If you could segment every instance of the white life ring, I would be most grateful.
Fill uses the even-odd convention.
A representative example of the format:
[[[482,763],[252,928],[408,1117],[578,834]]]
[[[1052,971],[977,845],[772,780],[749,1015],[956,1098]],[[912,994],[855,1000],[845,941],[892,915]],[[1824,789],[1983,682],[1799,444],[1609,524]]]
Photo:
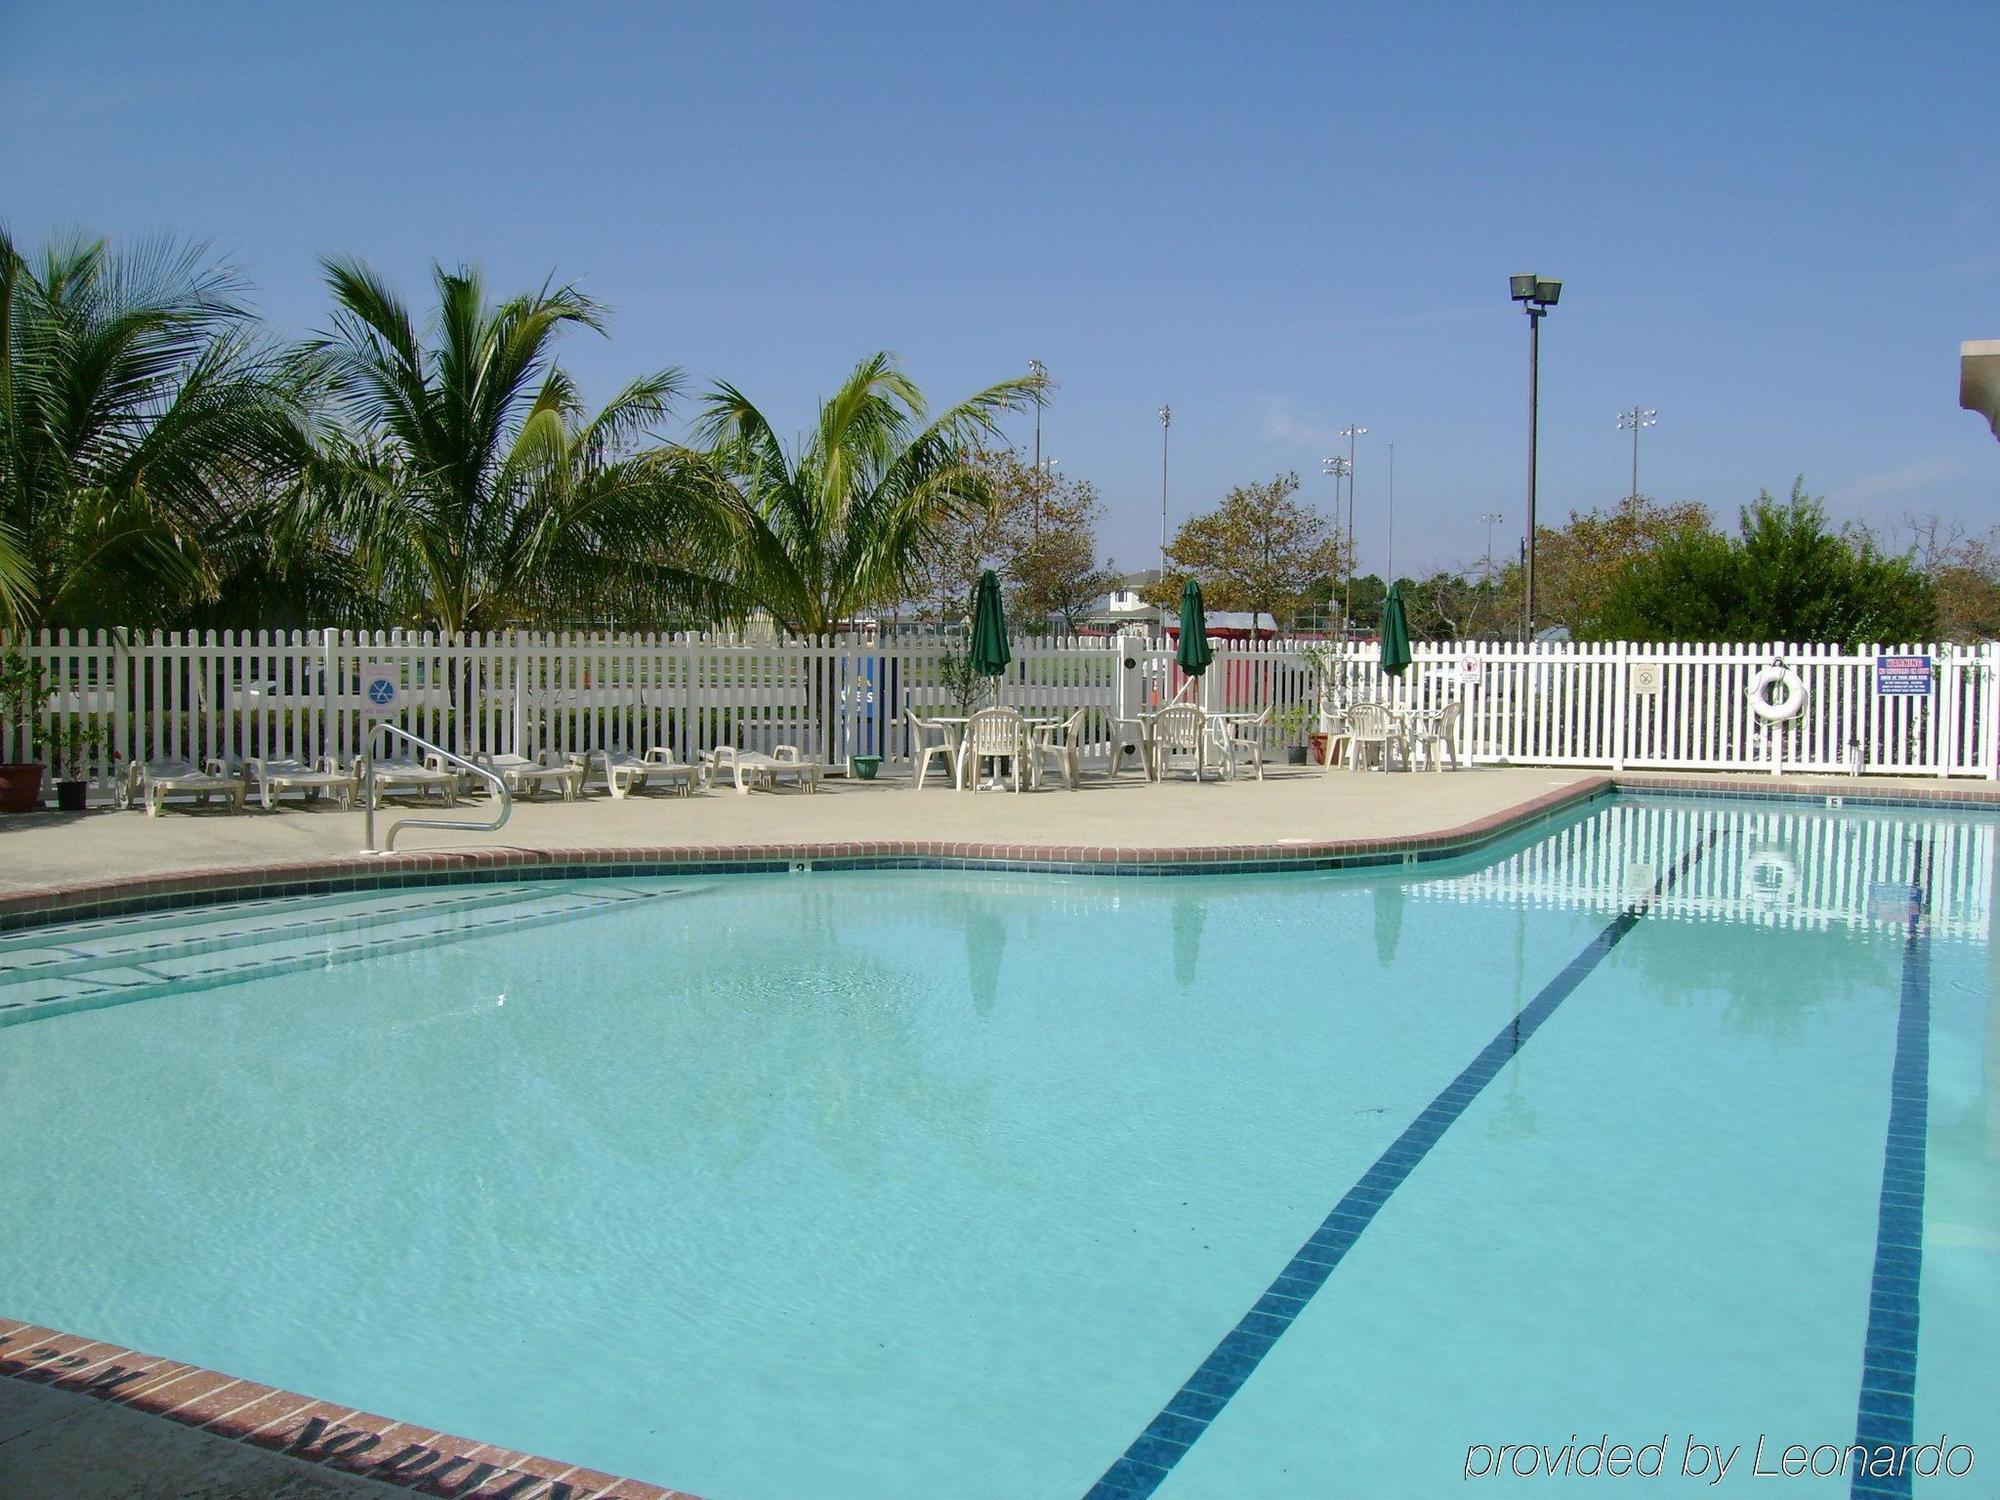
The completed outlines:
[[[1745,864],[1743,875],[1745,894],[1751,907],[1761,910],[1769,910],[1790,905],[1795,897],[1799,882],[1796,868],[1787,853],[1780,849],[1767,847],[1753,852]]]
[[[1806,692],[1804,681],[1796,670],[1779,661],[1759,670],[1751,679],[1746,690],[1749,707],[1758,718],[1768,723],[1781,723],[1796,717],[1805,706]],[[1780,695],[1773,698],[1773,687],[1781,689]]]

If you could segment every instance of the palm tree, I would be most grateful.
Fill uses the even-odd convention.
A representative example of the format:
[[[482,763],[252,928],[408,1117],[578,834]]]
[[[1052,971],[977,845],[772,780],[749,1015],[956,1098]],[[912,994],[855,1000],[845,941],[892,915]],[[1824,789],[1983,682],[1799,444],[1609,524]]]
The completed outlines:
[[[1035,376],[1001,382],[927,420],[922,393],[886,352],[863,359],[833,396],[821,405],[816,426],[796,451],[787,451],[764,415],[736,388],[722,383],[708,399],[697,431],[738,491],[738,582],[742,593],[795,635],[829,635],[861,608],[910,597],[919,562],[951,522],[995,504],[991,475],[975,460],[979,442],[995,435],[998,415],[1027,406],[1042,386]]]
[[[193,601],[214,596],[217,577],[210,543],[285,464],[304,402],[239,299],[243,283],[230,268],[206,263],[203,250],[154,240],[114,254],[102,240],[51,243],[32,264],[0,229],[0,609],[18,627],[165,622]]]
[[[594,416],[586,416],[571,379],[552,360],[555,339],[567,324],[603,331],[603,311],[571,286],[551,286],[491,304],[476,270],[434,268],[438,307],[426,344],[409,310],[374,272],[354,260],[323,261],[336,306],[332,332],[309,346],[306,356],[328,379],[347,426],[314,466],[294,514],[299,531],[328,530],[346,539],[356,568],[392,616],[451,635],[521,624],[647,619],[726,602],[717,559],[727,554],[726,514],[700,461],[681,449],[640,446],[665,417],[682,379],[673,369],[635,379]]]

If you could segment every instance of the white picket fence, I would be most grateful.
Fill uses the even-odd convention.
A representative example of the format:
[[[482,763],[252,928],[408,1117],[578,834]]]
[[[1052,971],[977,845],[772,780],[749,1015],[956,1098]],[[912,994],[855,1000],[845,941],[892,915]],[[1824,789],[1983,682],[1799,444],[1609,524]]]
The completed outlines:
[[[851,639],[762,643],[707,636],[508,634],[449,641],[419,632],[52,633],[15,643],[48,674],[37,737],[79,719],[102,739],[86,770],[102,789],[118,759],[353,756],[360,744],[363,671],[388,666],[401,681],[399,722],[411,732],[454,749],[508,751],[673,748],[685,758],[722,742],[760,749],[792,742],[836,767],[861,754],[907,760],[909,712],[956,712],[945,643]],[[1468,762],[1665,769],[1788,770],[2000,777],[2000,643],[1882,648],[1933,659],[1933,690],[1926,696],[1886,696],[1876,691],[1876,649],[1854,652],[1823,645],[1434,643],[1415,646],[1413,667],[1398,678],[1382,674],[1373,644],[1219,643],[1199,693],[1210,708],[1274,708],[1269,748],[1303,744],[1320,707],[1369,700],[1432,708],[1463,699],[1457,750]],[[1169,641],[1131,637],[1019,640],[1000,700],[1049,716],[1098,709],[1086,754],[1101,765],[1112,751],[1111,720],[1165,701],[1184,686]],[[1773,729],[1750,714],[1745,690],[1756,671],[1779,657],[1801,672],[1809,696],[1799,717]],[[13,749],[0,725],[0,757]]]

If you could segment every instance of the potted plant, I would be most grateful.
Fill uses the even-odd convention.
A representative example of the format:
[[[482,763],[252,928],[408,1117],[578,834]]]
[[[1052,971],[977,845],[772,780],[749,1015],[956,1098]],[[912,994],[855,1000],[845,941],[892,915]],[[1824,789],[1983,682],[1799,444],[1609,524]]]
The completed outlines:
[[[50,749],[59,810],[67,812],[86,811],[89,767],[103,741],[102,727],[74,716],[64,724],[59,724],[51,737]]]
[[[44,768],[33,759],[37,743],[35,719],[45,695],[43,667],[13,649],[0,658],[0,813],[20,813],[39,807]]]
[[[1316,704],[1309,702],[1299,702],[1288,709],[1276,720],[1277,726],[1287,741],[1295,739],[1306,732],[1317,720]],[[1287,764],[1306,765],[1308,757],[1307,745],[1288,744],[1286,750]],[[1309,738],[1322,743],[1314,746],[1316,760],[1323,758],[1323,735],[1313,733]]]

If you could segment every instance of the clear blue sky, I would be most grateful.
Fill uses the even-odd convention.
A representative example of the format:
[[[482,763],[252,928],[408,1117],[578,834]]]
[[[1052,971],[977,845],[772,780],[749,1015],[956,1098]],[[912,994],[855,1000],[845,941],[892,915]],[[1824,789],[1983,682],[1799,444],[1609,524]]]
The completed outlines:
[[[1543,336],[1542,517],[1615,500],[1627,488],[1629,449],[1614,414],[1637,402],[1661,412],[1644,448],[1641,489],[1723,512],[1802,473],[1839,516],[1894,524],[1906,511],[1944,512],[1981,531],[2000,519],[2000,445],[1956,401],[1957,342],[2000,335],[2000,4],[1299,6],[255,4],[89,5],[7,0],[0,7],[0,216],[20,241],[75,226],[117,237],[164,231],[207,241],[251,274],[263,312],[285,332],[323,324],[317,254],[358,254],[420,298],[429,261],[478,261],[501,290],[570,277],[613,309],[612,339],[572,338],[564,357],[593,393],[663,364],[734,381],[789,426],[867,350],[894,349],[934,399],[951,399],[1042,359],[1061,386],[1044,420],[1044,449],[1107,500],[1106,549],[1125,567],[1150,565],[1157,547],[1161,401],[1173,404],[1171,498],[1176,520],[1238,483],[1296,468],[1323,503],[1334,430],[1361,421],[1359,529],[1364,570],[1383,566],[1387,444],[1396,443],[1398,572],[1477,558],[1483,510],[1506,512],[1496,551],[1510,547],[1524,513],[1526,320],[1505,298],[1508,273],[1533,269],[1567,284]]]

